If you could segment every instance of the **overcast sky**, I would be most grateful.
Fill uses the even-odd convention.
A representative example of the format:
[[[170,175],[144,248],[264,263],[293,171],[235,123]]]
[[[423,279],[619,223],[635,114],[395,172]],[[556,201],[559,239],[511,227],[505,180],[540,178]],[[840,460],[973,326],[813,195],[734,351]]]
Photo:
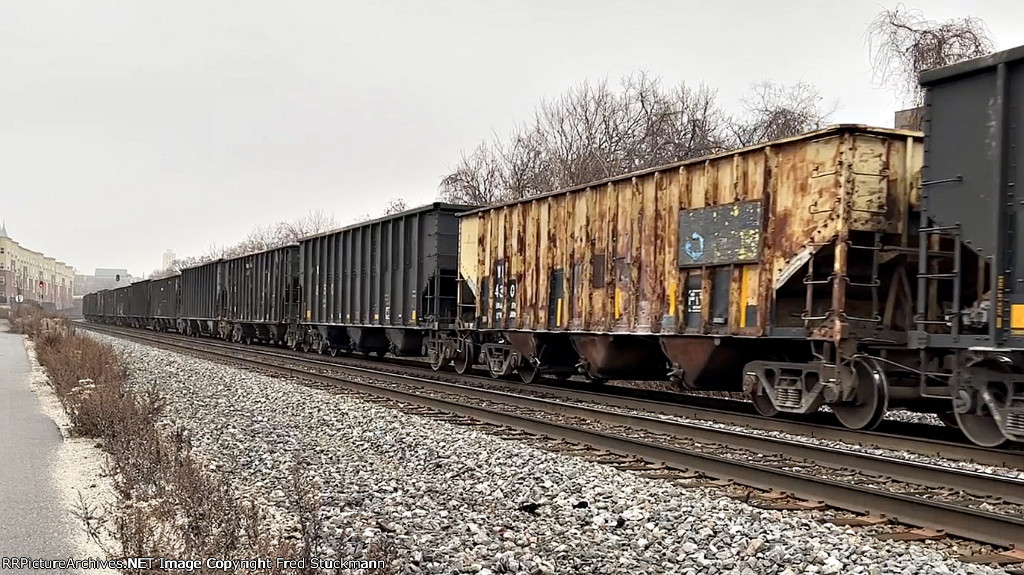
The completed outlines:
[[[846,1],[727,2],[556,0],[356,2],[0,0],[0,215],[13,239],[91,274],[94,267],[125,267],[138,276],[158,268],[165,248],[187,256],[241,239],[256,224],[294,218],[319,207],[346,224],[361,214],[379,214],[389,199],[400,197],[415,206],[435,199],[438,180],[465,150],[527,118],[540,97],[554,97],[583,79],[617,78],[642,68],[670,82],[706,83],[718,89],[724,106],[735,111],[751,83],[769,79],[785,83],[808,81],[840,105],[833,121],[892,126],[892,112],[901,106],[890,90],[872,85],[864,30],[883,4]],[[980,2],[933,0],[919,5],[933,20],[969,14],[985,19],[1001,49],[1024,44],[1018,0]]]

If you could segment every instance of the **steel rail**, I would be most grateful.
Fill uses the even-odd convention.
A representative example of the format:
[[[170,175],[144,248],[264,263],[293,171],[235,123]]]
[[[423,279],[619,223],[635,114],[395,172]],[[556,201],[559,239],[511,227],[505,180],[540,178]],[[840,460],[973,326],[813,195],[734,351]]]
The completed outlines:
[[[208,349],[117,332],[133,339],[151,342],[166,348],[180,348],[199,355],[243,364],[285,375],[348,388],[378,396],[470,416],[486,422],[580,443],[620,454],[637,456],[672,467],[687,468],[756,488],[783,490],[800,498],[823,501],[835,507],[851,511],[884,515],[906,524],[941,530],[951,534],[986,543],[1005,546],[1024,546],[1024,519],[944,502],[806,475],[751,462],[746,462],[686,448],[656,444],[643,440],[463,403],[414,391],[350,380]],[[926,485],[936,485],[1002,497],[1008,500],[1021,500],[1022,480],[975,473],[754,435],[615,412],[448,383],[411,376],[376,372],[363,368],[332,365],[336,369],[372,373],[375,377],[409,381],[451,393],[591,419],[597,415],[602,423],[628,426],[645,431],[677,435],[705,442],[722,443],[762,453],[780,453],[826,465],[863,470]]]
[[[895,451],[906,451],[922,455],[968,461],[984,465],[1024,469],[1024,451],[989,448],[939,439],[909,437],[902,435],[872,430],[856,430],[783,417],[768,417],[712,408],[690,406],[683,404],[631,397],[628,388],[623,388],[623,392],[607,390],[589,390],[580,392],[569,388],[544,384],[531,384],[533,388],[548,389],[564,397],[584,401],[597,402],[606,397],[607,404],[656,413],[693,419],[710,420],[726,424],[751,427],[825,440],[857,444]]]

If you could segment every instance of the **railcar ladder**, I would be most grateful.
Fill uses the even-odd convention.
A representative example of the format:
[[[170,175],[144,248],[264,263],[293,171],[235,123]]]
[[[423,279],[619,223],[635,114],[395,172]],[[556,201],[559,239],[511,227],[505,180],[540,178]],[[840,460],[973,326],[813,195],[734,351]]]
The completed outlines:
[[[919,229],[920,233],[917,300],[914,321],[917,329],[922,332],[929,332],[929,326],[941,326],[948,329],[948,335],[956,338],[960,335],[962,280],[961,276],[962,250],[958,224],[954,225],[923,227]],[[948,380],[951,374],[930,371],[927,349],[923,348],[919,351],[921,369],[919,382],[920,392],[923,397],[947,399],[949,394],[929,392],[927,384],[929,376]],[[949,311],[931,309],[933,289],[937,293],[938,282],[952,281],[952,301]],[[942,251],[942,238],[950,238],[952,245],[952,253]],[[947,272],[941,271],[941,262],[952,257],[952,269]],[[943,317],[939,319],[929,315],[929,312],[941,311]],[[936,294],[935,305],[942,306]]]
[[[838,275],[833,270],[827,278],[819,279],[814,277],[814,254],[809,258],[806,273],[803,282],[806,287],[805,309],[801,315],[805,328],[810,328],[810,321],[823,321],[829,318],[831,314],[813,315],[814,294],[815,286],[824,285],[832,285],[834,281],[843,281],[848,286],[870,288],[872,302],[871,313],[869,317],[849,316],[844,311],[833,310],[841,321],[849,321],[879,325],[882,320],[880,313],[879,288],[881,284],[879,274],[880,264],[879,257],[883,249],[881,233],[873,233],[873,243],[868,245],[854,243],[846,239],[847,252],[869,251],[871,255],[871,266],[870,277],[866,279],[851,279],[848,268]],[[807,244],[817,249],[831,244],[834,242],[815,242]],[[848,258],[847,268],[851,265]]]
[[[810,321],[823,321],[829,318],[829,313],[819,315],[814,315],[814,291],[816,286],[831,285],[835,278],[835,274],[830,274],[826,279],[817,279],[814,274],[814,264],[817,253],[822,247],[833,244],[831,242],[808,242],[808,246],[814,248],[814,250],[807,262],[807,272],[802,282],[806,285],[805,308],[800,316],[804,323],[805,329],[810,329]]]
[[[851,279],[848,274],[843,277],[848,286],[869,288],[871,295],[871,309],[870,316],[866,317],[852,316],[842,313],[840,318],[845,321],[849,321],[880,326],[882,319],[880,311],[879,290],[881,283],[879,275],[880,263],[879,258],[883,249],[881,232],[874,232],[873,241],[870,245],[864,245],[847,242],[848,253],[855,253],[859,251],[866,251],[870,253],[871,259],[870,277],[866,280],[856,279]],[[851,261],[848,257],[847,268],[849,268]]]

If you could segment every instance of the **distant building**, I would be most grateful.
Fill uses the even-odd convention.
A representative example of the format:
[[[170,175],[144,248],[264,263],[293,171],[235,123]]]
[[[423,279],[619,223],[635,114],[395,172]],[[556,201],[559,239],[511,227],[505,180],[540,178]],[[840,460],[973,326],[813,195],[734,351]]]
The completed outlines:
[[[59,309],[72,308],[75,276],[73,268],[58,260],[22,246],[8,235],[4,221],[0,223],[0,305],[18,301],[33,301]]]
[[[169,270],[173,263],[176,258],[175,252],[169,249],[163,252],[162,261],[162,270]]]
[[[131,284],[136,279],[128,273],[127,269],[115,268],[96,268],[93,275],[89,275],[79,274],[75,276],[75,290],[74,295],[79,296],[106,289],[111,289]]]
[[[123,277],[128,275],[127,269],[111,268],[96,268],[94,274],[95,278],[118,278],[118,276]]]

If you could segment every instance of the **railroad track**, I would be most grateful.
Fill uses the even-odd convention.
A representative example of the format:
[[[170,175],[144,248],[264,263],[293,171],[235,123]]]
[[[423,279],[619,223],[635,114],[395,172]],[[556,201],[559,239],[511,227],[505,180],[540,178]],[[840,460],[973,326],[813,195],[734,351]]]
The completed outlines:
[[[421,409],[425,408],[554,440],[561,445],[583,445],[620,457],[642,470],[684,477],[711,477],[728,480],[757,491],[747,496],[766,501],[785,498],[826,503],[830,506],[862,515],[847,524],[874,525],[877,517],[997,546],[1024,548],[1024,480],[963,470],[815,444],[614,410],[603,406],[584,405],[485,387],[478,387],[270,351],[196,339],[171,339],[151,333],[88,325],[89,329],[282,375],[349,389]]]
[[[874,431],[852,430],[833,422],[830,413],[811,418],[779,417],[770,418],[754,413],[752,406],[747,402],[607,385],[596,385],[578,381],[560,382],[552,379],[527,386],[518,381],[496,380],[488,376],[460,375],[452,371],[432,371],[425,362],[400,358],[385,362],[352,356],[331,357],[314,355],[282,348],[245,346],[212,339],[197,339],[175,334],[160,334],[165,338],[185,342],[202,341],[206,345],[290,361],[320,362],[323,366],[359,368],[371,373],[407,374],[410,369],[423,378],[502,390],[544,398],[610,406],[608,407],[688,419],[709,421],[766,432],[779,432],[795,437],[808,437],[893,452],[908,452],[925,456],[971,462],[982,465],[1024,469],[1024,451],[1020,447],[996,448],[982,448],[964,439],[956,429],[940,426],[888,421]],[[103,325],[102,328],[138,335],[155,333]],[[99,326],[79,322],[86,327]]]
[[[426,378],[514,391],[518,393],[567,400],[577,401],[676,417],[718,422],[723,424],[857,445],[883,450],[909,452],[926,456],[972,462],[984,465],[1024,469],[1024,449],[1014,445],[1004,448],[984,448],[968,442],[956,428],[918,423],[886,421],[876,430],[852,430],[832,421],[831,414],[822,413],[811,416],[787,416],[767,417],[757,414],[750,402],[576,381],[562,382],[550,378],[528,385],[517,381],[496,380],[488,376],[462,375],[444,371],[436,372],[422,361],[398,359],[388,363],[351,357],[332,359],[323,363],[362,367],[375,372],[404,373],[409,369]],[[317,357],[285,350],[270,352],[289,359]]]

